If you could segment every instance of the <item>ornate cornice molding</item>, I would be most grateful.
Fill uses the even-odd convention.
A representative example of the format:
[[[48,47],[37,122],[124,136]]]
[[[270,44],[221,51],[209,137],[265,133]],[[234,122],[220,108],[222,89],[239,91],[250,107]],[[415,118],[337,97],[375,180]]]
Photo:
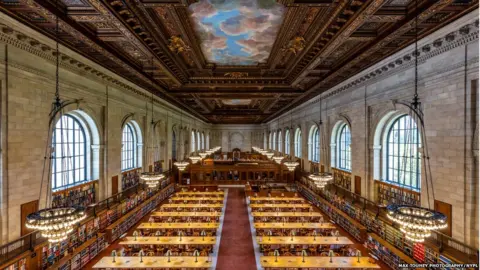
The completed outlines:
[[[73,57],[60,53],[61,56],[60,67],[73,73],[78,74],[91,80],[102,84],[108,86],[116,88],[120,90],[125,90],[137,96],[142,99],[151,99],[151,94],[144,90],[133,87],[117,78],[117,75],[107,74],[111,71],[104,72],[85,62]],[[42,42],[35,38],[29,36],[3,23],[0,23],[0,41],[31,54],[35,55],[54,65],[56,62],[55,49],[48,44]],[[35,69],[30,68],[24,65],[10,61],[9,65],[18,69],[41,76],[54,78],[54,77]],[[156,97],[154,97],[154,104],[164,107],[167,103],[170,110],[182,110],[173,106],[167,102]],[[195,116],[191,115],[190,117],[195,118]]]
[[[386,63],[380,63],[369,69],[358,74],[321,94],[320,94],[292,110],[292,114],[297,113],[304,109],[320,102],[320,100],[324,100],[345,92],[363,87],[385,79],[391,76],[411,68],[415,65],[414,58],[414,50],[410,48],[394,55],[386,59],[393,59],[384,62]],[[429,59],[456,48],[479,40],[479,21],[478,19],[473,22],[468,23],[447,34],[442,37],[426,43],[419,47],[420,54],[418,59],[419,65],[426,62]],[[439,69],[435,70],[435,73],[441,73],[450,71],[465,66],[464,62]],[[467,60],[467,65],[480,62],[478,56]],[[281,115],[269,120],[267,123],[273,123],[277,117],[286,117],[290,112],[286,112]],[[394,87],[398,89],[398,85]]]

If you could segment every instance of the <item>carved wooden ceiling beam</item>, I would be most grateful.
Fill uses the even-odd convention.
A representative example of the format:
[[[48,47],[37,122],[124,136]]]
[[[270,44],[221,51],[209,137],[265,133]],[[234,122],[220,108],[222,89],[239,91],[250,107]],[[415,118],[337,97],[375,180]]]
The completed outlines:
[[[237,88],[234,87],[226,89],[218,89],[210,90],[212,89],[192,88],[181,88],[173,90],[170,93],[174,95],[177,94],[225,94],[240,95],[244,94],[253,95],[262,95],[269,94],[267,95],[278,94],[289,94],[294,96],[303,93],[303,91],[290,88],[264,88],[263,90],[259,90],[254,88],[244,89],[246,88]]]
[[[123,2],[108,0],[109,4],[99,3],[96,5],[104,5],[104,8],[109,10],[109,15],[111,19],[116,25],[120,24],[125,26],[128,30],[127,36],[129,41],[134,43],[141,47],[146,55],[155,56],[159,61],[164,72],[170,76],[172,81],[176,84],[179,85],[186,80],[186,75],[183,71],[186,67],[175,61],[166,45],[165,39],[161,39],[158,34],[158,28],[148,15],[143,6],[136,0],[135,3],[128,1]],[[94,3],[99,0],[87,0],[91,3]]]
[[[306,99],[332,87],[342,80],[336,80],[340,76],[347,78],[354,74],[349,74],[350,69],[354,67],[362,61],[373,55],[393,41],[398,39],[403,35],[410,31],[414,26],[416,16],[418,15],[418,19],[419,25],[432,16],[432,15],[450,5],[455,0],[444,0],[440,1],[428,1],[416,11],[411,13],[403,20],[398,23],[402,24],[394,30],[396,31],[391,31],[379,37],[369,46],[367,50],[330,73],[318,83],[313,86],[307,91],[299,96],[288,106],[277,112],[266,119],[267,120],[271,119],[292,108],[298,105]],[[426,32],[422,33],[419,37],[419,39],[442,26],[440,24]],[[478,1],[476,4],[470,7],[470,10],[473,8],[478,7]],[[464,9],[463,12],[467,12],[469,9]],[[454,16],[460,16],[463,14],[457,14]],[[402,49],[397,47],[397,50]],[[380,74],[383,71],[379,70]],[[343,76],[348,73],[349,75]]]
[[[340,29],[330,41],[326,41],[328,42],[324,48],[318,52],[314,58],[308,65],[304,67],[300,74],[292,83],[293,86],[298,85],[303,78],[308,75],[309,71],[313,69],[317,66],[336,49],[342,45],[359,27],[365,23],[370,16],[375,14],[382,6],[386,2],[383,0],[368,0],[370,1],[365,1],[355,13],[350,22]]]

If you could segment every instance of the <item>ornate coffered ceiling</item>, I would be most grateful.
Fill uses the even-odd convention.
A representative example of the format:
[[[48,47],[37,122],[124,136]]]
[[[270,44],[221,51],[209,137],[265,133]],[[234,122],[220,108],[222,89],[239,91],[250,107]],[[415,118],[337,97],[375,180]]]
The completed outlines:
[[[55,14],[60,16],[60,39],[63,44],[142,87],[212,123],[259,123],[264,122],[330,88],[412,43],[414,39],[414,17],[419,15],[419,36],[424,36],[478,7],[478,0],[444,0],[438,1],[418,0],[418,9],[413,0],[237,0],[58,0],[58,6],[54,0],[0,0],[0,9],[5,13],[49,36],[54,37]]]

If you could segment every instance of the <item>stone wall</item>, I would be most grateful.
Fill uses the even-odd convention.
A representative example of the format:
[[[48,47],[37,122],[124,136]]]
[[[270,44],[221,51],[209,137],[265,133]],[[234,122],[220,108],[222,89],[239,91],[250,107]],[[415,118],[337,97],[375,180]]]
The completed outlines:
[[[17,239],[20,235],[20,208],[22,204],[40,199],[40,207],[44,208],[48,180],[44,180],[41,195],[40,191],[46,144],[50,139],[48,133],[49,114],[54,98],[55,87],[54,42],[23,25],[0,13],[0,99],[1,123],[0,127],[1,145],[1,243]],[[154,104],[155,138],[152,145],[150,93],[68,49],[60,46],[61,54],[69,59],[62,58],[60,73],[60,96],[62,100],[72,100],[81,99],[81,102],[66,106],[64,113],[85,113],[97,130],[90,130],[94,139],[91,146],[92,157],[98,155],[97,160],[92,167],[92,180],[99,180],[99,201],[112,194],[111,179],[118,175],[121,182],[121,169],[122,129],[125,122],[133,121],[137,123],[142,135],[137,146],[142,153],[139,157],[141,167],[145,170],[157,159],[164,160],[164,169],[168,169],[169,161],[172,157],[172,130],[176,130],[178,135],[177,144],[177,157],[190,152],[189,143],[191,130],[197,130],[208,134],[210,125],[157,98]]]
[[[475,156],[478,152],[478,132],[478,45],[478,10],[419,41],[419,80],[418,91],[424,114],[426,143],[429,153],[434,188],[427,193],[427,184],[424,176],[421,183],[422,205],[433,208],[433,193],[435,199],[452,205],[453,213],[453,237],[469,245],[478,247],[478,164]],[[363,196],[373,200],[375,196],[374,180],[382,180],[381,163],[382,147],[379,139],[385,128],[385,121],[393,116],[408,112],[407,107],[397,102],[404,101],[411,102],[414,92],[414,68],[413,45],[404,49],[296,108],[292,113],[293,121],[292,126],[302,128],[302,156],[305,166],[304,170],[308,170],[308,134],[312,125],[318,125],[320,117],[320,98],[322,110],[322,120],[320,142],[320,162],[328,169],[332,168],[331,157],[331,149],[336,146],[332,142],[333,131],[339,120],[347,123],[351,129],[352,141],[352,175],[361,177],[361,192]],[[281,129],[283,135],[290,124],[290,113],[288,112],[276,119],[271,120],[266,127],[267,133]],[[352,176],[352,191],[355,189]]]
[[[258,125],[213,125],[212,128],[212,146],[221,146],[223,151],[231,151],[235,148],[238,148],[242,151],[251,151],[251,147],[256,146],[263,147],[263,137],[264,131],[262,126]]]

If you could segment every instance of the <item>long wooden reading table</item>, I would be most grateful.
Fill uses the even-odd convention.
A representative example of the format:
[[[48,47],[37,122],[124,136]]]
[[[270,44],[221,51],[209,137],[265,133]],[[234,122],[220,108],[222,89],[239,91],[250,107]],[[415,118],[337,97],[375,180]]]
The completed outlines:
[[[160,207],[162,208],[223,208],[224,205],[222,204],[165,204]]]
[[[290,244],[299,245],[350,245],[355,244],[346,237],[341,236],[337,237],[327,236],[315,236],[317,237],[309,236],[296,236],[292,237],[288,236],[257,236],[256,239],[258,244],[263,245],[292,245]]]
[[[186,236],[181,238],[181,241],[179,236],[169,237],[161,236],[157,238],[158,237],[154,236],[149,237],[137,237],[137,240],[135,240],[135,237],[125,237],[125,239],[118,244],[123,245],[187,245],[185,244],[192,245],[214,245],[216,241],[216,237],[205,236],[205,237],[200,236],[190,237]]]
[[[298,197],[251,197],[248,199],[252,202],[263,201],[283,201],[287,202],[292,201],[305,201],[305,199]]]
[[[223,202],[224,198],[212,197],[173,197],[168,200],[170,201],[182,201],[180,202],[187,201],[214,201]]]
[[[216,229],[219,227],[219,223],[142,223],[136,228],[141,229]]]
[[[374,269],[377,269],[381,267],[378,264],[374,263],[372,258],[368,257],[360,257],[360,262],[357,262],[358,258],[356,257],[310,257],[306,256],[304,259],[304,263],[302,256],[286,256],[275,258],[275,256],[261,256],[260,259],[261,266],[266,269],[273,268],[291,268],[295,269],[300,268],[353,268]]]
[[[206,257],[197,257],[197,263],[195,257],[191,256],[182,256],[170,257],[170,263],[168,257],[164,256],[151,256],[142,258],[143,262],[140,262],[140,257],[134,256],[136,257],[116,257],[114,263],[112,257],[104,257],[98,262],[94,265],[93,269],[127,269],[164,268],[170,269],[171,268],[193,268],[208,269],[212,266],[212,262]]]
[[[250,204],[250,206],[252,209],[259,208],[286,208],[290,209],[295,208],[309,208],[313,206],[309,204]]]
[[[257,229],[334,229],[336,228],[333,224],[325,222],[326,223],[295,223],[289,222],[283,223],[269,222],[271,223],[256,222],[258,223],[254,223],[254,228]]]
[[[151,214],[151,216],[158,217],[219,217],[223,214],[220,212],[155,212]]]

